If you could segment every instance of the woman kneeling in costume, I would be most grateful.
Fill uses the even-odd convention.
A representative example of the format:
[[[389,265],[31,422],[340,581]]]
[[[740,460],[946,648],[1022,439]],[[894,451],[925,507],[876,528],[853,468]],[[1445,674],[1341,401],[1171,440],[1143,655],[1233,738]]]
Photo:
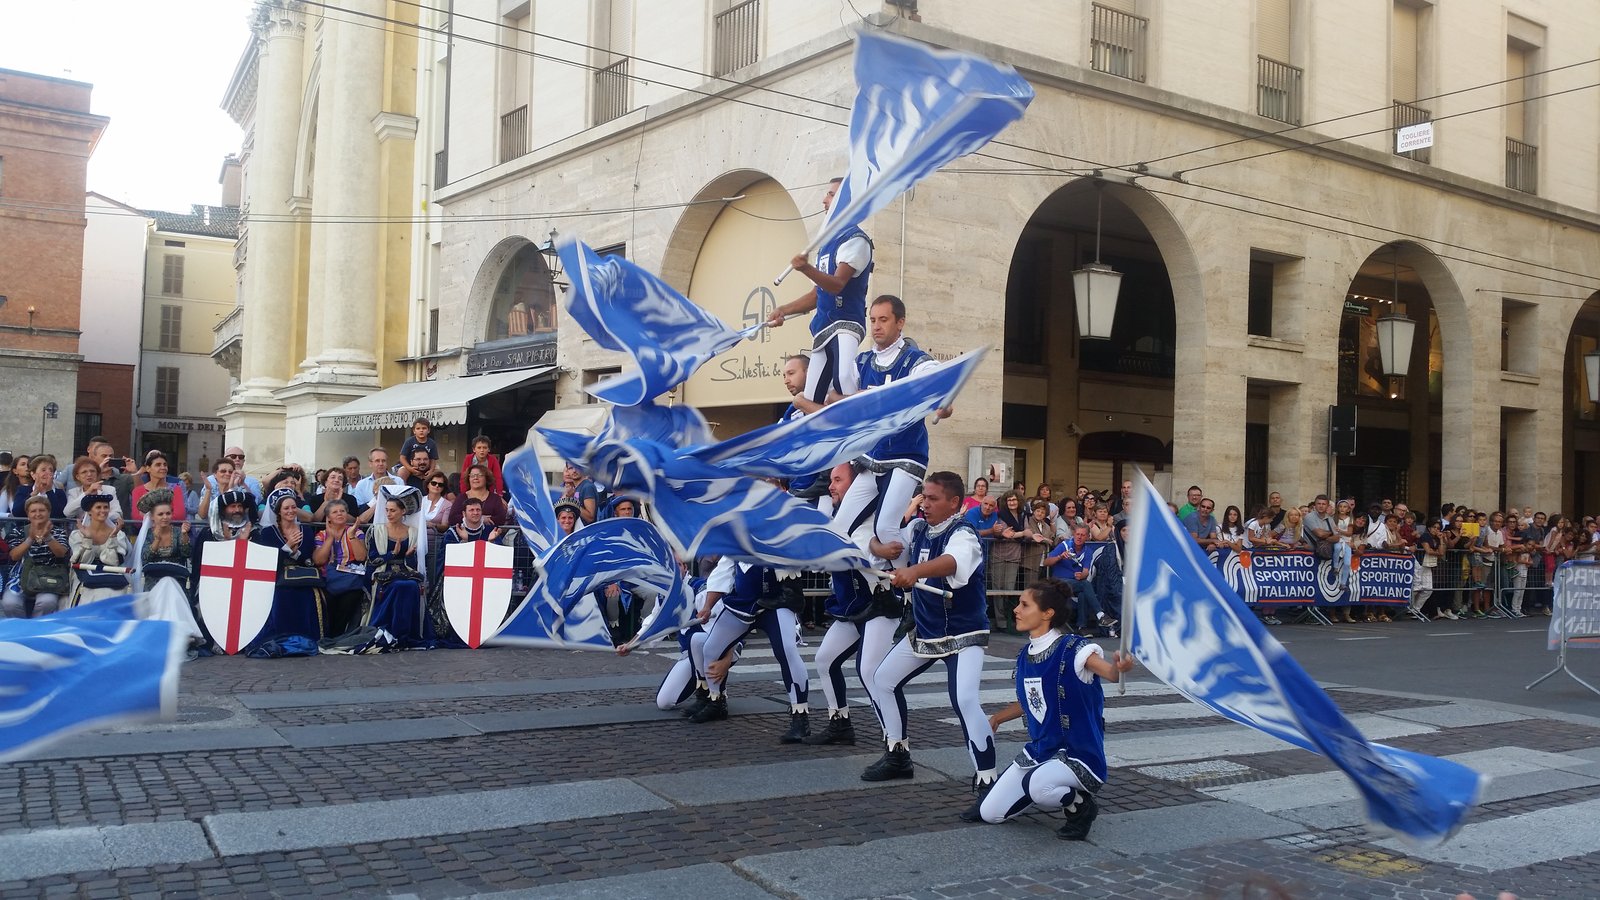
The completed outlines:
[[[1058,806],[1066,813],[1066,823],[1056,833],[1065,840],[1085,840],[1098,811],[1094,796],[1107,779],[1104,745],[1104,694],[1099,679],[1115,682],[1135,664],[1118,650],[1108,662],[1100,646],[1067,630],[1075,619],[1071,589],[1066,583],[1053,579],[1034,583],[1022,593],[1015,611],[1017,628],[1029,635],[1030,641],[1019,653],[1015,673],[1018,701],[990,717],[991,727],[1022,716],[1030,739],[981,803],[981,817],[994,824],[1019,814],[1033,804],[1050,809]]]

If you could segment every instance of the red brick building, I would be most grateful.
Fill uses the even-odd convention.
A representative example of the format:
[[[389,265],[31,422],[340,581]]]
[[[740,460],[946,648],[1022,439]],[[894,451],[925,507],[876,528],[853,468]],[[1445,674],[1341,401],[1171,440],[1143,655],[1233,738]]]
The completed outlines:
[[[62,457],[72,455],[78,393],[80,313],[87,163],[109,120],[90,113],[91,84],[0,69],[0,298],[0,382],[7,399],[0,407],[0,449],[37,454],[41,447]]]

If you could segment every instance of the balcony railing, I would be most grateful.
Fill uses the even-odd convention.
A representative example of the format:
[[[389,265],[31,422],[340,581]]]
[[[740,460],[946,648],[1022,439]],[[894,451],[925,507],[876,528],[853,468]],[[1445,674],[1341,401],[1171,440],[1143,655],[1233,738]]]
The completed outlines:
[[[1301,92],[1303,69],[1265,57],[1258,56],[1258,115],[1294,125],[1300,125],[1302,120]]]
[[[1506,174],[1505,183],[1508,188],[1536,195],[1538,190],[1537,147],[1512,138],[1507,138],[1506,151]]]
[[[1094,70],[1140,82],[1146,81],[1145,51],[1148,19],[1097,4],[1092,4],[1091,62]]]
[[[1431,112],[1422,107],[1396,100],[1392,108],[1392,141],[1400,129],[1410,126],[1431,122]],[[1397,154],[1423,164],[1431,164],[1431,147]]]
[[[614,63],[598,70],[594,74],[593,124],[598,126],[630,112],[629,97],[629,57],[623,57]]]
[[[433,187],[437,188],[445,186],[448,182],[447,150],[439,150],[434,154]]]
[[[526,154],[529,150],[528,107],[524,105],[502,115],[500,122],[500,162],[512,160]]]
[[[760,0],[745,0],[716,15],[714,21],[715,75],[722,76],[754,64],[759,58],[759,26]]]

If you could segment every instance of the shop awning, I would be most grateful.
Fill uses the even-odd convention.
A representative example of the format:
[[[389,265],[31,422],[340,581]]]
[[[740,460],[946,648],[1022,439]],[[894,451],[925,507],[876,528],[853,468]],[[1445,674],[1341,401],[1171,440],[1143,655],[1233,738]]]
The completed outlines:
[[[468,404],[482,397],[535,382],[552,379],[557,367],[544,367],[396,385],[321,413],[318,417],[318,431],[366,431],[409,427],[418,418],[427,418],[436,427],[466,423]]]
[[[554,409],[546,412],[529,431],[529,440],[533,442],[539,454],[543,469],[547,472],[560,473],[564,467],[564,460],[556,454],[537,432],[538,427],[586,434],[592,436],[598,435],[608,419],[611,408],[605,404],[587,404]]]

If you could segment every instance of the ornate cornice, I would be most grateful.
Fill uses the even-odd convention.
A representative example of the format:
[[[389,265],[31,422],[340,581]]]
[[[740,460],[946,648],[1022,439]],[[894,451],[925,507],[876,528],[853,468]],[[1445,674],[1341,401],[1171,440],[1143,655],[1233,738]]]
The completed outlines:
[[[298,0],[260,0],[253,11],[251,25],[253,33],[261,42],[280,37],[304,38],[306,27],[303,3]]]

